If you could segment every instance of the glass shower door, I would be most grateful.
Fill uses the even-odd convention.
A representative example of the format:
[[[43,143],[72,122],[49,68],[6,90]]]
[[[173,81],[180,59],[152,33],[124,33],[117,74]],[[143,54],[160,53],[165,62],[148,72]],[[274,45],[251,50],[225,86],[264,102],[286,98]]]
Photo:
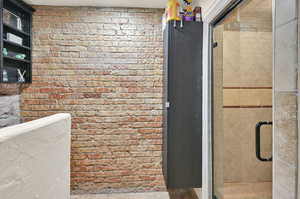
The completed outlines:
[[[212,51],[213,55],[212,79],[213,123],[213,145],[212,149],[213,153],[213,193],[214,199],[272,199],[272,193],[272,76],[272,39],[272,0],[245,0],[232,10],[213,27],[213,47]]]

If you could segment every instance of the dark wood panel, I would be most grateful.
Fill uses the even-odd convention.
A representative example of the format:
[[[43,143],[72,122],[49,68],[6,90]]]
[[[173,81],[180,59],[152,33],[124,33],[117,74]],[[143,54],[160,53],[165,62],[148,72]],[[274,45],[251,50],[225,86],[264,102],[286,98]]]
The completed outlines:
[[[274,106],[265,106],[267,105],[261,106],[252,106],[250,105],[246,106],[248,105],[245,105],[241,106],[223,106],[223,108],[234,108],[238,109],[247,108],[245,109],[250,108],[255,108],[253,109],[262,108],[271,108]]]
[[[168,188],[193,188],[202,186],[202,24],[195,22],[185,22],[184,27],[180,28],[178,23],[176,28],[173,27],[173,23],[169,24],[168,65],[168,100],[170,103],[170,108],[168,109],[167,138],[167,184]]]
[[[234,89],[238,90],[247,89],[274,89],[271,87],[223,87],[223,89]]]

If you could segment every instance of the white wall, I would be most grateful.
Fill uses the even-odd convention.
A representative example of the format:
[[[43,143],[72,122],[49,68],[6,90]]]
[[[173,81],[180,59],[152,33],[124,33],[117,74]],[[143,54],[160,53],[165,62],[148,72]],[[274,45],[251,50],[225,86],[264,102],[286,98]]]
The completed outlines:
[[[150,8],[165,8],[167,4],[167,0],[115,0],[58,0],[23,0],[27,3],[33,5],[40,5],[61,6],[87,6],[108,7],[125,7]],[[194,0],[195,3],[199,2],[199,0]]]
[[[0,134],[0,199],[22,199],[70,199],[70,150],[71,118],[69,114],[58,114],[53,116],[22,124],[1,129]]]
[[[199,0],[198,3],[200,7],[201,5],[204,17],[206,16],[211,8],[215,6],[212,6],[220,0]]]

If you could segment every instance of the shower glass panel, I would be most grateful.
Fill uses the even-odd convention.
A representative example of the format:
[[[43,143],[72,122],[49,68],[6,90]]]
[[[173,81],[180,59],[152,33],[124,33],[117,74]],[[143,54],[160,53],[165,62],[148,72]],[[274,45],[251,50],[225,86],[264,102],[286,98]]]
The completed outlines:
[[[213,189],[214,198],[221,199],[272,199],[272,193],[272,80],[272,0],[244,0],[220,21],[213,27],[213,66],[212,70],[213,96]]]

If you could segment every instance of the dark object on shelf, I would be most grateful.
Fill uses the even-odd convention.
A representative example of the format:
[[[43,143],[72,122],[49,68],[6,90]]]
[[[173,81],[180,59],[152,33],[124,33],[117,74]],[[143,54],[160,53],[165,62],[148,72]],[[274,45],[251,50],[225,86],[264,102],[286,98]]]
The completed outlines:
[[[24,83],[25,82],[25,78],[26,70],[22,72],[20,69],[17,69],[18,77],[18,82],[20,83]]]
[[[201,7],[197,7],[194,9],[195,21],[198,22],[202,22],[203,21],[202,18],[202,11]]]
[[[26,55],[24,54],[17,53],[15,56],[15,58],[20,59],[25,59],[26,57]]]
[[[22,53],[15,52],[10,50],[7,50],[7,48],[3,48],[3,56],[6,57],[10,57],[19,59],[23,59],[23,61],[26,57],[26,55]]]
[[[15,14],[4,8],[3,9],[3,23],[9,24],[10,25],[19,30],[22,30],[22,22],[20,17]]]
[[[12,67],[4,67],[2,71],[3,77],[3,82],[12,83],[24,83],[26,81],[25,78],[26,70],[16,69],[18,68]]]
[[[23,41],[22,37],[20,37],[11,33],[7,33],[7,36],[6,37],[8,41],[15,43],[19,45],[23,45]]]
[[[25,64],[29,63],[28,64],[32,62],[29,61],[24,59],[20,59],[8,56],[3,56],[4,60],[8,62],[9,64],[9,61],[11,65],[12,64],[17,67],[17,63],[19,65],[21,63]]]
[[[5,48],[3,48],[3,54],[4,56],[8,56],[8,50]]]
[[[184,24],[184,12],[183,8],[180,12],[180,28],[183,28]]]
[[[3,78],[3,82],[8,82],[8,74],[6,70],[4,69],[3,68],[2,74]]]
[[[30,6],[20,0],[0,0],[1,13],[0,13],[3,17],[0,18],[1,30],[0,28],[1,40],[1,49],[2,53],[0,53],[0,83],[31,83],[32,81],[32,34],[31,30],[32,28],[32,16],[34,9]]]
[[[32,48],[26,46],[17,44],[13,42],[9,41],[5,39],[3,41],[6,46],[12,46],[22,48],[29,50]]]
[[[183,15],[184,21],[195,21],[195,16],[193,11],[193,7],[192,4],[193,0],[184,0],[184,17]]]
[[[174,28],[173,21],[168,23],[164,33],[164,124],[163,151],[163,171],[166,183],[168,189],[193,188],[197,188],[202,187],[202,44],[203,24],[196,22],[185,22],[183,28]],[[179,21],[176,27],[180,27]]]
[[[4,67],[2,71],[4,82],[10,83],[17,82],[18,82],[18,76],[17,69],[12,67]]]

